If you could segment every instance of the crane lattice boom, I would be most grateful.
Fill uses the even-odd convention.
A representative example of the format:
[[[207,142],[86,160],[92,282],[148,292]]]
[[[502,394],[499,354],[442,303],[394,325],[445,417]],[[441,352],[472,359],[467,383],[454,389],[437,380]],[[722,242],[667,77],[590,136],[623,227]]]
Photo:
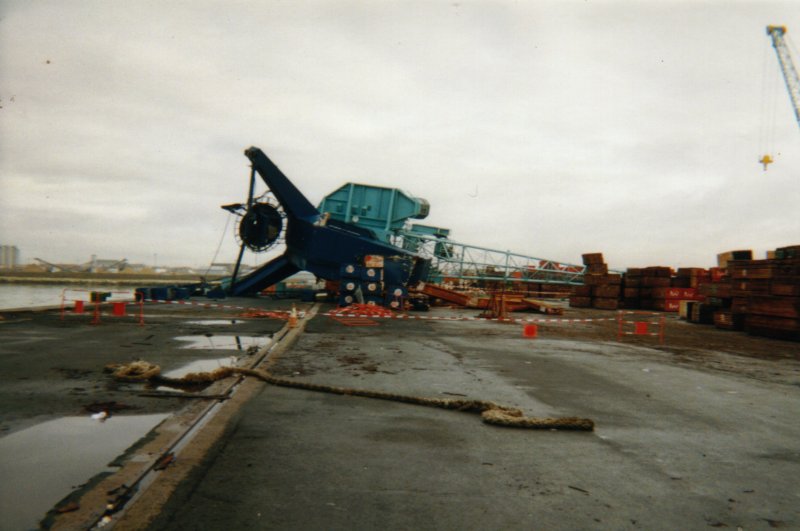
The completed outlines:
[[[767,26],[767,33],[771,38],[778,57],[781,68],[790,97],[798,124],[800,126],[800,79],[794,65],[788,48],[784,39],[784,34],[787,32],[785,26],[771,26]]]

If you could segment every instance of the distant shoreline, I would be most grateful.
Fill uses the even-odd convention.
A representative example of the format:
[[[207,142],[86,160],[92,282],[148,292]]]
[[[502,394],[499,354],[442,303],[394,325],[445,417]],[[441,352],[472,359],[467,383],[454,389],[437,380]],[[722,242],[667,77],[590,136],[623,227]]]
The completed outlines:
[[[126,285],[179,284],[198,283],[202,281],[200,275],[176,275],[149,273],[99,273],[77,272],[57,272],[53,273],[24,271],[7,271],[0,271],[0,284],[6,283],[21,284],[76,284],[97,283],[117,285]],[[210,281],[219,280],[220,276],[205,276],[205,280]]]

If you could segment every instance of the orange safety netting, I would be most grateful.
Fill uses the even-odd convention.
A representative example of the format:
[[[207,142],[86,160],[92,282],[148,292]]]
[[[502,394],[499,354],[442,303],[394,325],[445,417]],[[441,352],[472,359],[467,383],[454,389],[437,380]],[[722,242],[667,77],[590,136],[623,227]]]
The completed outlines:
[[[290,312],[278,311],[254,310],[249,310],[239,314],[240,317],[247,318],[268,318],[286,320],[289,318]]]

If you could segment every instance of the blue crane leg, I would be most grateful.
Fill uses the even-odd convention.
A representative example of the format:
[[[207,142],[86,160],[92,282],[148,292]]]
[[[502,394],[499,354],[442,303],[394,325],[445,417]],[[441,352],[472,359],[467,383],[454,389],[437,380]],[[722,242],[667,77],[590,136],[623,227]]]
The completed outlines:
[[[269,158],[259,149],[254,146],[245,151],[245,155],[250,159],[253,166],[283,207],[290,219],[296,218],[313,223],[320,217],[320,213]]]
[[[300,271],[295,265],[291,263],[284,254],[272,260],[245,277],[237,281],[231,288],[230,294],[234,296],[256,293]]]

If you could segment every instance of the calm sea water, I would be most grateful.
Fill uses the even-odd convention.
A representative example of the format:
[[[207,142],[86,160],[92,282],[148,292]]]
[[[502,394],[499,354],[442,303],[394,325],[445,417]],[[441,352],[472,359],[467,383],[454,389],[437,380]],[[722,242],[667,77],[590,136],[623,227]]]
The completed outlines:
[[[89,301],[89,291],[96,291],[111,292],[113,296],[107,300],[132,298],[133,288],[116,286],[89,284],[83,285],[72,284],[68,285],[48,284],[11,284],[0,283],[0,309],[51,306],[59,306],[62,302],[62,293],[71,306],[75,300]]]

